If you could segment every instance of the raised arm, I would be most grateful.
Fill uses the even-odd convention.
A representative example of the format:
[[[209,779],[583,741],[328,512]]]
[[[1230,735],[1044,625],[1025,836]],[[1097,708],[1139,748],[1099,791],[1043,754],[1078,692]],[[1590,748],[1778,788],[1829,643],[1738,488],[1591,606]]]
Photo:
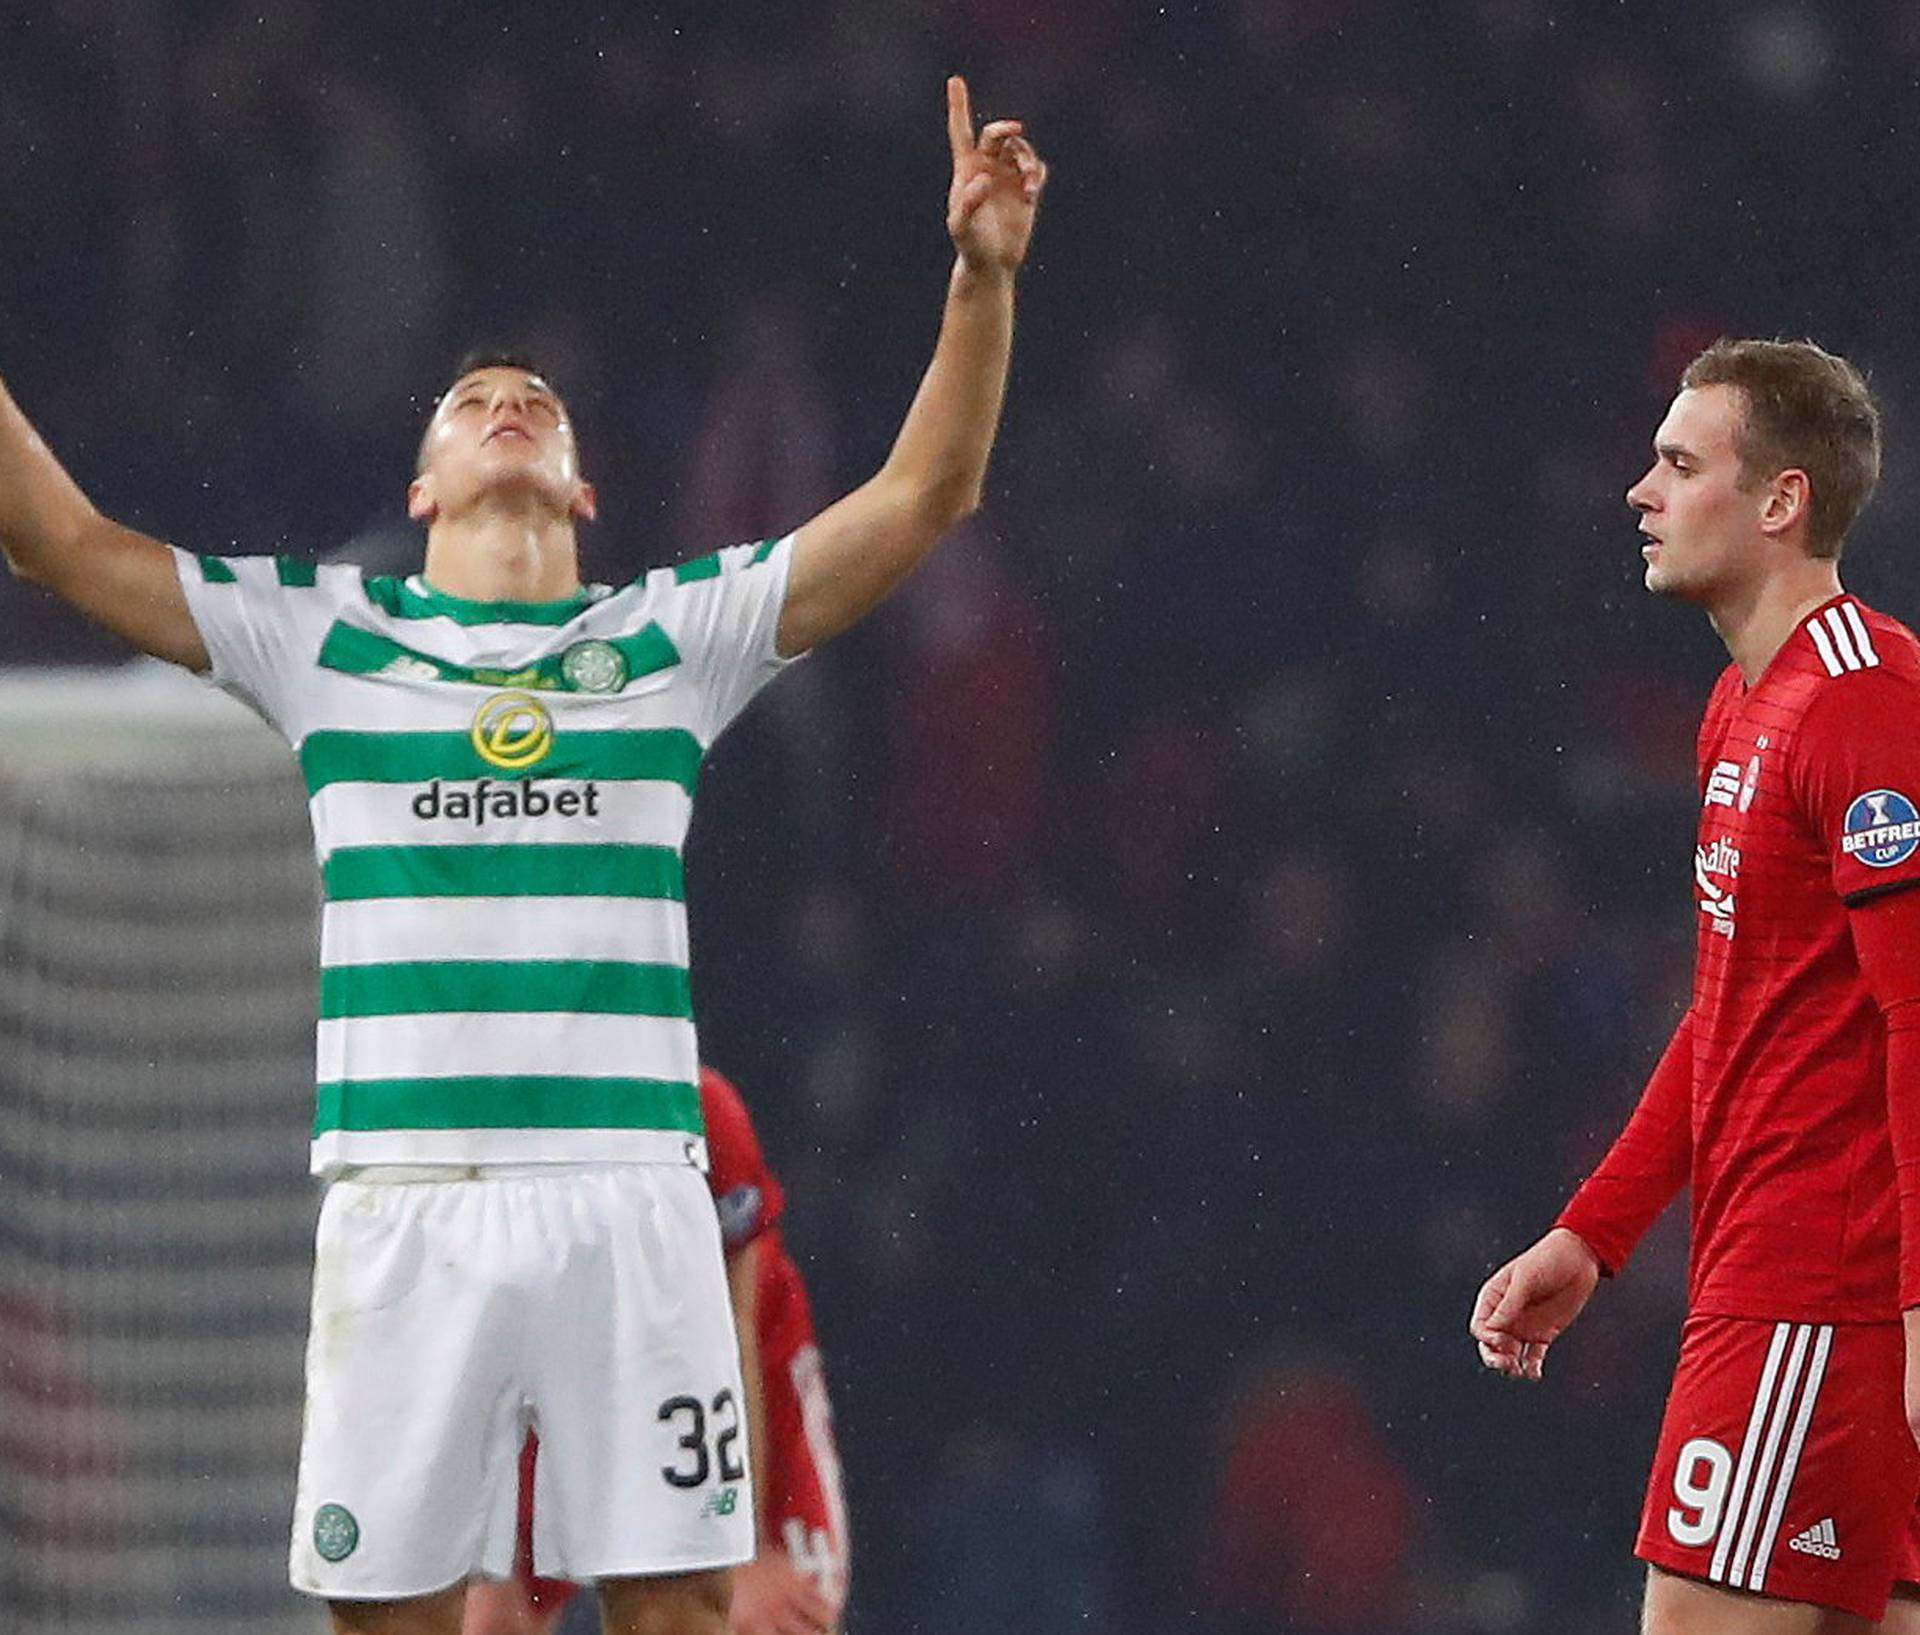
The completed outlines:
[[[948,128],[953,167],[946,222],[957,251],[936,350],[887,460],[876,476],[799,528],[775,646],[783,657],[804,651],[852,625],[909,574],[948,528],[977,508],[1004,398],[1012,334],[1015,278],[1026,254],[1047,171],[1016,121],[995,121],[975,136],[966,83],[956,76],[947,82]]]
[[[0,382],[0,551],[15,576],[49,589],[89,618],[143,651],[204,673],[209,658],[181,589],[171,553],[159,542],[116,523],[99,513],[60,464]]]

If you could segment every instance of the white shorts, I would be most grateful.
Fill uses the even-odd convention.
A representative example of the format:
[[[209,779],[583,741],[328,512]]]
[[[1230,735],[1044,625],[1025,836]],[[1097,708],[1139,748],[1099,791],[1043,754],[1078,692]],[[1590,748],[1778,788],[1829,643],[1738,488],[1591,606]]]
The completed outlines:
[[[339,1179],[328,1190],[320,1214],[307,1367],[307,1401],[289,1572],[295,1589],[327,1598],[389,1600],[435,1592],[477,1573],[505,1578],[513,1568],[520,1448],[529,1427],[540,1435],[533,1564],[540,1575],[577,1580],[700,1571],[741,1563],[755,1553],[745,1402],[716,1214],[702,1173],[690,1165],[498,1165],[454,1179]]]

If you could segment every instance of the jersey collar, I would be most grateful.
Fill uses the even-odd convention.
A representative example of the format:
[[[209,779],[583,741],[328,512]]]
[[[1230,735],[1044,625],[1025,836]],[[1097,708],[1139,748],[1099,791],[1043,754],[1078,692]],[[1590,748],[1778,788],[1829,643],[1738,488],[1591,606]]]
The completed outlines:
[[[609,586],[585,585],[567,597],[541,601],[477,600],[459,597],[435,588],[420,572],[407,577],[405,587],[430,614],[442,614],[462,624],[503,622],[562,625],[608,594]]]

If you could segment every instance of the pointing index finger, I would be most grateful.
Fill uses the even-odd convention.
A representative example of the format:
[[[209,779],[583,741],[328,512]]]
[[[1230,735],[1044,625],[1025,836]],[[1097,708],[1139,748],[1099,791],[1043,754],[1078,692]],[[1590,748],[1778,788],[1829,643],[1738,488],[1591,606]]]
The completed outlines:
[[[969,91],[965,79],[955,74],[947,79],[948,134],[953,158],[957,162],[973,151],[974,141]]]

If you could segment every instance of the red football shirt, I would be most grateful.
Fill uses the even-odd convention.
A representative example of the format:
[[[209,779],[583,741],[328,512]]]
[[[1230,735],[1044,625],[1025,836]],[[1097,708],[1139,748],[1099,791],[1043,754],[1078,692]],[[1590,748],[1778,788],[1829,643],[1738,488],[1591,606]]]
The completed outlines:
[[[709,1158],[708,1182],[719,1214],[725,1251],[730,1256],[757,1239],[766,1238],[757,1284],[757,1336],[764,1370],[784,1369],[801,1350],[816,1341],[805,1288],[776,1227],[784,1211],[784,1191],[767,1164],[751,1119],[737,1089],[714,1069],[702,1067],[700,1087]]]
[[[1702,807],[1695,858],[1698,947],[1688,1028],[1691,1054],[1690,1119],[1670,1139],[1690,1142],[1692,1245],[1689,1310],[1701,1314],[1821,1323],[1896,1319],[1900,1224],[1888,1127],[1885,1023],[1857,963],[1847,906],[1920,881],[1920,646],[1907,628],[1841,595],[1802,621],[1751,689],[1730,665],[1711,695],[1699,738]],[[1630,1129],[1561,1218],[1590,1241],[1628,1246],[1666,1199],[1652,1197],[1662,1169],[1644,1138],[1634,1152]]]
[[[736,1086],[712,1068],[702,1066],[699,1085],[703,1120],[708,1147],[708,1184],[718,1211],[725,1252],[732,1256],[776,1224],[784,1209],[784,1192],[768,1166],[751,1119]]]

